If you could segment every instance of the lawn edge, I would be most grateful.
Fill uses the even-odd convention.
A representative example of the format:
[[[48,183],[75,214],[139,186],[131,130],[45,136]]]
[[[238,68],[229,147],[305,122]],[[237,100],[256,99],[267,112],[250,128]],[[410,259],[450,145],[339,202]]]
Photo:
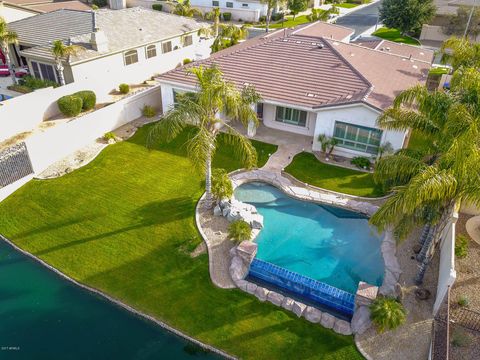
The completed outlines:
[[[32,259],[64,279],[89,292],[93,293],[102,297],[111,303],[138,316],[150,321],[168,331],[209,351],[217,354],[227,359],[237,360],[237,358],[211,345],[202,342],[188,335],[160,320],[148,314],[136,309],[129,305],[98,289],[82,283],[72,278],[40,258],[21,248],[10,240],[0,234],[0,241],[3,241],[11,247]]]

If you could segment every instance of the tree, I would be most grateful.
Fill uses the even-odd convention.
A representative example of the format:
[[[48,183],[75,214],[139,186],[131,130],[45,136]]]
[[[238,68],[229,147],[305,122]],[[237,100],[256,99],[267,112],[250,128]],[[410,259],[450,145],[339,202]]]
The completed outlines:
[[[313,8],[311,12],[311,14],[307,15],[307,19],[311,22],[319,21],[323,21],[325,22],[329,20],[330,16],[330,15],[334,15],[339,14],[339,9],[333,3],[332,5],[328,10],[318,9]]]
[[[231,198],[233,194],[233,186],[231,181],[226,170],[224,169],[214,169],[212,172],[212,194],[217,200],[221,200],[225,198]]]
[[[251,25],[247,24],[243,24],[242,26],[238,26],[234,24],[223,24],[215,25],[209,28],[203,28],[199,30],[199,35],[211,36],[216,33],[218,33],[211,47],[212,52],[217,52],[221,50],[232,46],[238,44],[240,40],[246,39],[248,36],[248,30]]]
[[[4,55],[6,60],[6,64],[9,68],[12,80],[15,85],[17,83],[15,75],[14,67],[11,61],[9,53],[9,46],[14,45],[18,43],[18,38],[17,34],[13,31],[9,30],[6,22],[0,15],[0,47]]]
[[[478,35],[480,35],[480,8],[475,8],[473,12],[469,27],[467,29],[466,28],[471,11],[471,7],[461,6],[457,9],[457,15],[450,15],[448,24],[446,24],[443,28],[444,33],[448,35],[460,36],[464,36],[466,30],[467,30],[467,37],[472,38],[470,39],[475,40]]]
[[[429,22],[434,17],[436,10],[433,0],[383,0],[379,10],[379,18],[386,27],[398,29],[403,35],[410,34],[418,34],[421,30],[422,25]]]
[[[185,94],[179,98],[174,108],[168,111],[162,118],[150,131],[148,144],[151,146],[155,141],[170,141],[177,137],[188,125],[195,125],[198,129],[195,135],[187,141],[187,153],[195,168],[205,173],[206,189],[205,205],[208,209],[212,206],[211,177],[212,159],[219,143],[220,128],[224,131],[221,141],[233,146],[234,153],[239,157],[246,168],[255,166],[257,157],[255,149],[249,140],[235,129],[230,122],[223,120],[224,115],[232,121],[241,123],[245,128],[251,123],[258,126],[258,119],[253,106],[262,99],[252,86],[245,86],[239,91],[233,83],[224,80],[222,72],[215,65],[209,68],[196,67],[186,70],[197,78],[197,92]]]
[[[59,77],[60,85],[65,85],[64,70],[63,66],[62,61],[69,61],[71,55],[75,55],[81,50],[85,48],[75,45],[66,45],[60,40],[56,40],[52,42],[51,52],[54,57],[56,65],[57,72]]]
[[[378,297],[370,306],[371,315],[370,316],[372,321],[376,326],[379,332],[381,333],[388,329],[391,330],[396,328],[405,323],[406,319],[406,311],[402,304],[393,298],[383,297]]]
[[[215,36],[213,37],[217,38],[219,34],[220,22],[220,17],[221,13],[219,8],[213,8],[212,11],[206,13],[204,17],[207,20],[213,21],[213,26],[212,24],[211,30],[209,34]]]
[[[186,17],[200,17],[202,16],[202,12],[198,9],[190,6],[190,0],[184,0],[184,1],[180,3],[180,2],[176,3],[176,4],[172,12],[174,14]]]
[[[480,67],[480,43],[474,43],[469,40],[464,38],[460,38],[452,37],[444,42],[442,46],[441,50],[443,54],[443,62],[449,62],[452,66],[454,70],[456,70],[461,68]]]
[[[261,3],[267,5],[266,23],[266,27],[265,29],[268,34],[269,31],[269,27],[272,14],[275,9],[277,9],[285,4],[286,0],[260,0]]]
[[[379,161],[384,155],[388,155],[393,153],[393,147],[391,143],[387,141],[379,146],[378,148],[377,157],[377,161]]]
[[[288,0],[287,6],[293,15],[293,20],[295,20],[296,15],[301,12],[307,10],[308,6],[308,0]]]

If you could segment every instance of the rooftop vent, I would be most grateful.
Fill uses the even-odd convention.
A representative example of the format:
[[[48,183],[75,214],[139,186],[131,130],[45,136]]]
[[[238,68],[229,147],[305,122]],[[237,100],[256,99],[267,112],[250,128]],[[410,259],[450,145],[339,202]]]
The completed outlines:
[[[325,44],[322,43],[318,44],[318,48],[321,49],[325,48],[324,47],[324,45]]]
[[[346,97],[346,99],[351,99],[353,96],[350,94],[349,93]]]
[[[312,93],[307,93],[307,97],[316,97],[316,95]]]

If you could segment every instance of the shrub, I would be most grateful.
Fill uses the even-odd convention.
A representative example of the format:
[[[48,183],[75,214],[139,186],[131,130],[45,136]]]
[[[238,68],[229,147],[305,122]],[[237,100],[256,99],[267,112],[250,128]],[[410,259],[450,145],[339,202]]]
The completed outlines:
[[[236,242],[240,242],[246,240],[250,240],[251,238],[251,233],[252,231],[250,225],[246,222],[242,220],[238,220],[231,223],[230,224],[228,228],[229,233],[229,237]]]
[[[148,105],[144,105],[144,107],[142,109],[142,115],[148,118],[151,118],[155,116],[156,115],[156,111],[154,107]]]
[[[220,200],[224,198],[230,198],[233,194],[233,187],[230,179],[225,169],[213,169],[212,174],[212,184],[211,191],[215,198]]]
[[[282,13],[276,13],[271,15],[271,20],[274,21],[278,21],[283,19],[284,18],[284,14]]]
[[[153,4],[152,7],[153,10],[162,11],[163,7],[163,5],[161,4]]]
[[[17,84],[15,85],[11,85],[7,86],[7,89],[21,93],[28,93],[32,92],[32,89],[24,85],[21,85]]]
[[[183,65],[184,65],[188,64],[192,62],[192,60],[188,58],[185,58],[183,61]]]
[[[465,307],[466,306],[469,304],[469,301],[467,297],[465,296],[461,296],[458,300],[457,302],[459,306]]]
[[[96,93],[90,90],[83,90],[85,91],[80,91],[73,94],[73,96],[76,96],[82,99],[82,111],[86,111],[90,110],[94,108],[96,104]]]
[[[364,157],[355,157],[351,160],[351,164],[357,166],[357,167],[362,169],[366,169],[370,168],[371,164],[370,160],[368,158]]]
[[[266,16],[264,15],[259,17],[259,22],[266,22]]]
[[[130,90],[130,88],[128,84],[123,83],[119,85],[119,89],[120,93],[124,94],[128,94]]]
[[[42,88],[50,87],[50,86],[55,88],[59,86],[59,84],[53,81],[49,80],[44,80],[32,77],[28,75],[23,77],[23,78],[19,80],[19,84],[27,87],[33,90],[39,89]]]
[[[114,139],[115,141],[116,137],[115,134],[112,132],[108,132],[104,134],[103,138],[108,141],[109,140]]]
[[[94,11],[99,9],[100,8],[96,5],[94,3],[91,7],[93,11],[94,9]]]
[[[455,243],[455,255],[460,258],[465,258],[468,254],[468,237],[462,234],[460,234],[456,236]]]
[[[72,95],[62,96],[59,100],[58,98],[57,104],[60,110],[64,115],[70,117],[74,117],[81,113],[83,102],[81,98],[77,96]]]
[[[230,21],[231,19],[231,14],[230,12],[226,12],[222,14],[222,16],[225,22],[226,21]]]
[[[370,306],[371,315],[370,316],[372,321],[376,326],[379,332],[382,332],[388,329],[394,329],[403,324],[406,320],[406,311],[402,304],[394,298],[382,297],[378,297]]]
[[[469,345],[470,341],[470,340],[467,336],[466,332],[463,330],[458,328],[454,328],[452,335],[451,340],[452,345],[456,347],[461,347]]]
[[[100,8],[103,7],[107,6],[107,0],[93,0],[93,4]]]

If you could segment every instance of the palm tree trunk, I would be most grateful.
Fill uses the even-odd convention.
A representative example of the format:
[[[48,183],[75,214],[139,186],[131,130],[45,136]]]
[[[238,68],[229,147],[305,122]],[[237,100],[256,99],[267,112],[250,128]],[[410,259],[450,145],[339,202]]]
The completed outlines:
[[[207,155],[206,164],[206,175],[205,173],[206,179],[205,177],[206,181],[205,202],[205,208],[207,209],[211,209],[213,205],[213,200],[211,190],[212,173],[211,170],[211,154],[210,151]]]
[[[6,63],[10,72],[11,77],[13,82],[13,84],[17,84],[17,80],[16,80],[14,68],[12,63],[11,62],[9,54],[8,43],[4,50],[5,60],[6,58]]]
[[[59,80],[61,86],[63,86],[67,83],[65,83],[64,73],[63,71],[64,69],[62,65],[61,60],[59,60],[58,62],[57,60],[56,67]]]
[[[268,34],[269,30],[270,20],[272,13],[272,8],[268,7],[267,9],[266,24],[266,31]]]

